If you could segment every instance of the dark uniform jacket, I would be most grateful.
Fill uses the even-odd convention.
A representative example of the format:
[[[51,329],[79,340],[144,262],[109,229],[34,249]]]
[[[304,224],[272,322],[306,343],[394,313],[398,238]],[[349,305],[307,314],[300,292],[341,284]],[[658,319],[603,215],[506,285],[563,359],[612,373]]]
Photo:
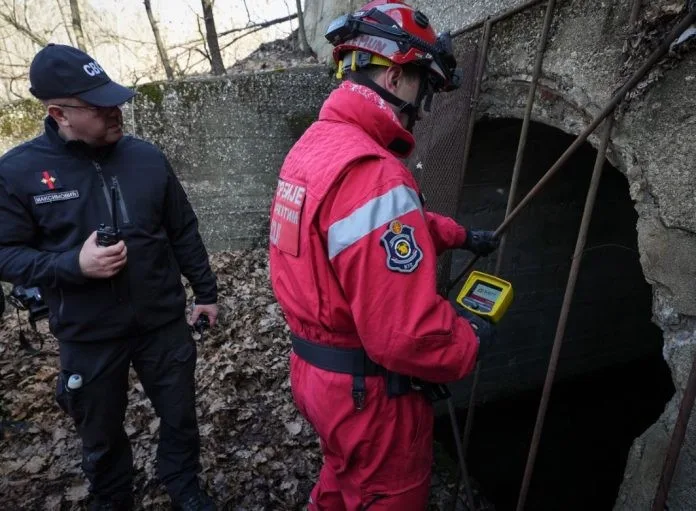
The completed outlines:
[[[96,150],[81,142],[62,140],[54,120],[46,118],[44,134],[11,150],[0,159],[0,280],[28,286],[39,286],[50,309],[49,323],[51,331],[60,341],[96,341],[118,338],[155,329],[181,317],[185,310],[185,293],[181,280],[181,273],[191,282],[198,304],[211,304],[217,301],[216,279],[210,268],[207,253],[198,231],[197,219],[179,182],[163,153],[150,143],[125,135],[116,144]],[[112,279],[91,279],[82,275],[79,265],[79,254],[84,241],[101,223],[112,224],[111,187],[117,190],[116,212],[120,231],[128,250],[126,266]]]

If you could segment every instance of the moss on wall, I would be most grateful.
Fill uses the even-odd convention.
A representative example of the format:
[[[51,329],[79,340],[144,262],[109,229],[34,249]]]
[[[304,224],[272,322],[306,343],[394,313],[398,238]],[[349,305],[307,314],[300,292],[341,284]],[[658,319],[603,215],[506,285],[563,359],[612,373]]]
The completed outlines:
[[[163,88],[159,82],[154,82],[137,86],[135,90],[142,97],[150,103],[155,107],[161,107],[164,97]]]
[[[0,138],[15,141],[31,138],[40,132],[44,115],[44,109],[41,103],[32,99],[24,99],[5,106],[0,111]]]

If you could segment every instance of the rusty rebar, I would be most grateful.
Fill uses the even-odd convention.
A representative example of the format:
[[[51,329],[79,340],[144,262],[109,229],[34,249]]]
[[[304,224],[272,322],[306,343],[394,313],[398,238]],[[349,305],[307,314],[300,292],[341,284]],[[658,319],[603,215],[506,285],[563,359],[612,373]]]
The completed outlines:
[[[477,62],[475,80],[472,91],[471,104],[466,134],[465,147],[462,162],[462,175],[459,182],[462,182],[466,173],[472,143],[476,112],[483,76],[485,70],[492,25],[491,21],[487,20],[484,25],[484,29],[481,35],[480,44],[480,49]],[[453,421],[453,431],[460,461],[460,471],[457,475],[455,488],[452,500],[452,506],[456,506],[456,501],[458,497],[459,487],[459,476],[462,476],[467,494],[467,498],[473,499],[473,494],[468,476],[465,466],[465,449],[460,438],[460,431],[457,424]],[[451,286],[446,289],[445,296],[449,294]],[[454,407],[449,399],[448,406]],[[455,413],[451,409],[450,414]],[[467,426],[469,421],[467,416]],[[472,499],[472,505],[475,505]]]
[[[537,417],[517,505],[517,511],[521,511],[525,503],[532,474],[549,399],[555,376],[561,347],[565,333],[566,325],[584,251],[595,202],[605,161],[613,124],[613,116],[608,116],[595,162],[576,243],[575,249],[557,327]]]
[[[476,120],[476,109],[478,104],[483,76],[485,70],[491,33],[492,22],[488,19],[484,26],[484,30],[481,36],[480,45],[480,50],[477,61],[475,81],[473,86],[470,111],[468,121],[464,152],[462,159],[462,176],[459,182],[463,182],[466,172],[473,139],[473,133]]]
[[[491,17],[484,19],[452,32],[452,36],[455,37],[482,27],[490,19],[491,23],[493,24],[497,23],[526,10],[540,3],[545,0],[530,0],[524,4],[511,8]]]
[[[467,452],[470,435],[473,424],[473,420],[475,405],[475,398],[480,372],[480,361],[477,361],[475,368],[474,377],[471,390],[464,432],[462,436],[461,443],[462,457],[465,461]],[[461,473],[458,468],[456,479],[455,477],[456,484],[449,506],[450,511],[456,511],[456,507],[459,491],[459,480],[461,476]],[[454,434],[458,435],[458,431]]]
[[[550,0],[547,4],[542,32],[540,36],[537,50],[535,58],[535,63],[527,99],[525,113],[519,139],[515,163],[513,169],[505,216],[509,215],[515,202],[524,153],[526,146],[529,127],[536,91],[538,81],[541,74],[543,59],[553,18],[556,0]],[[495,270],[495,274],[499,276],[507,239],[507,234],[503,233],[497,253],[497,257]]]
[[[696,10],[687,14],[684,18],[670,33],[646,61],[616,93],[600,113],[585,130],[582,134],[578,136],[575,140],[553,165],[504,220],[495,232],[496,237],[507,230],[510,224],[529,203],[587,139],[597,127],[616,107],[623,99],[627,92],[633,88],[653,66],[669,49],[671,43],[689,27],[696,19]],[[479,257],[474,257],[469,263],[452,281],[446,290],[448,294],[454,286],[473,266]]]
[[[687,383],[681,402],[677,418],[665,459],[660,479],[657,488],[652,508],[652,511],[664,511],[673,475],[681,450],[687,427],[696,395],[696,355],[694,355],[692,364]]]
[[[447,398],[447,402],[450,419],[460,466],[459,469],[461,477],[463,481],[469,502],[467,507],[473,511],[477,511],[477,508],[467,468],[465,459],[464,452],[459,433],[459,426],[456,416],[456,412],[453,401],[451,396]],[[457,491],[455,497],[455,505],[458,494],[459,481],[458,479],[456,485]]]

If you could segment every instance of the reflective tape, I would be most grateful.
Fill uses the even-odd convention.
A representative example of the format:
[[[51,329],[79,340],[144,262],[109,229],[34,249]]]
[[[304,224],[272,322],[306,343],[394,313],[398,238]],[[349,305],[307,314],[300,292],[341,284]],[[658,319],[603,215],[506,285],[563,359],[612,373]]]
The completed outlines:
[[[422,211],[419,196],[415,190],[405,185],[400,185],[390,190],[384,194],[369,201],[346,217],[332,224],[328,231],[328,248],[329,258],[332,259],[344,250],[348,248],[373,231],[380,228],[399,217],[415,210]]]

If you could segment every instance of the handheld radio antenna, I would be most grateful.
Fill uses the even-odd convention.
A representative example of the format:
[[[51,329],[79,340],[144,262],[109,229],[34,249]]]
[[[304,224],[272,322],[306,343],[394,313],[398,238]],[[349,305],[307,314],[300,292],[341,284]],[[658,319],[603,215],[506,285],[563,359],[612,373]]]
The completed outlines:
[[[116,186],[111,186],[111,200],[112,212],[113,232],[116,233],[118,232],[118,227],[117,206],[117,202],[118,192]]]

